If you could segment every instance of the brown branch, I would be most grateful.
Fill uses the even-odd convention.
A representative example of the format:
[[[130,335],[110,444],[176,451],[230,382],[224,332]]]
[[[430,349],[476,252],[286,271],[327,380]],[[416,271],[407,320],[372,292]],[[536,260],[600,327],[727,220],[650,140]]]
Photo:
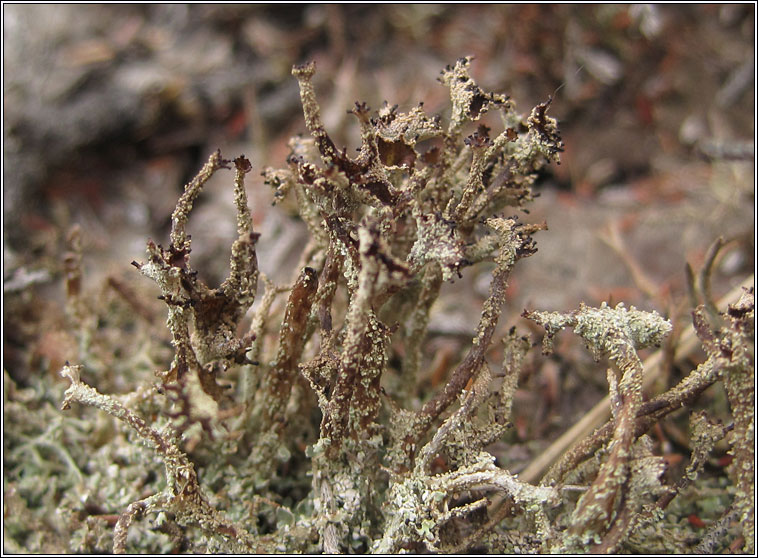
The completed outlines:
[[[487,350],[491,342],[505,298],[505,293],[512,269],[497,268],[493,274],[488,298],[485,302],[474,342],[464,358],[455,369],[450,379],[442,391],[425,404],[419,412],[413,435],[407,442],[414,443],[420,439],[432,423],[446,409],[453,403],[475,373],[481,368]]]
[[[407,451],[411,451],[418,443],[429,427],[455,400],[471,379],[480,369],[484,361],[486,352],[490,345],[501,311],[506,299],[506,292],[511,272],[515,264],[520,258],[529,256],[536,251],[530,234],[536,231],[546,229],[545,225],[517,225],[514,220],[496,219],[487,220],[488,225],[500,235],[500,250],[496,258],[497,266],[493,272],[488,298],[484,303],[482,313],[472,345],[464,358],[455,369],[450,379],[441,392],[427,402],[417,414],[412,429],[406,437],[404,445]]]
[[[280,433],[284,422],[284,409],[290,395],[291,388],[297,373],[297,366],[305,344],[305,335],[308,319],[318,286],[318,276],[312,268],[306,267],[302,271],[291,291],[287,304],[279,338],[279,347],[275,364],[264,379],[262,390],[263,414],[257,427],[262,432],[274,428]]]
[[[619,356],[616,362],[622,377],[619,382],[618,391],[622,406],[617,412],[609,457],[601,467],[599,472],[589,489],[580,499],[572,515],[568,534],[585,539],[596,533],[602,533],[614,510],[622,487],[627,482],[629,471],[629,462],[631,458],[631,447],[635,437],[635,418],[642,402],[642,377],[643,367],[630,343],[623,343],[617,347]]]

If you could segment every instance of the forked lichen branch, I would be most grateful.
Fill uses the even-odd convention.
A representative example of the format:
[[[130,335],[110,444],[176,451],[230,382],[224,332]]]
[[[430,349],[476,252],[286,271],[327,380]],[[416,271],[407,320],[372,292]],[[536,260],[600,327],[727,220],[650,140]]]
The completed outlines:
[[[140,405],[139,412],[81,382],[79,366],[66,366],[62,373],[70,382],[62,408],[75,401],[101,409],[129,426],[164,463],[166,485],[135,497],[113,523],[114,551],[124,553],[131,544],[127,536],[140,516],[159,512],[164,529],[196,551],[243,553],[350,552],[464,552],[475,546],[491,552],[615,552],[661,517],[662,510],[696,479],[715,443],[727,435],[734,455],[735,513],[739,514],[748,550],[754,529],[752,384],[754,375],[752,290],[718,319],[726,326],[717,332],[701,307],[693,318],[709,359],[665,393],[644,401],[639,348],[659,346],[672,324],[656,313],[604,305],[565,313],[532,311],[523,315],[546,328],[545,349],[566,326],[583,338],[595,358],[606,363],[613,419],[560,458],[540,485],[523,481],[490,453],[492,443],[504,441],[530,339],[513,328],[503,338],[501,359],[499,332],[509,282],[519,261],[537,252],[534,236],[548,225],[525,223],[513,215],[535,199],[531,189],[539,171],[563,150],[556,120],[547,115],[551,99],[522,116],[509,96],[485,91],[469,76],[469,57],[443,69],[440,80],[449,91],[451,111],[447,117],[427,114],[421,102],[405,113],[386,103],[374,112],[362,101],[348,111],[360,127],[360,145],[354,158],[335,144],[321,120],[314,62],[295,67],[308,137],[293,137],[285,168],[263,168],[264,182],[274,188],[275,203],[292,196],[309,236],[289,285],[276,285],[261,273],[264,290],[254,310],[258,286],[258,234],[254,229],[244,181],[253,166],[243,155],[231,161],[214,152],[181,196],[174,210],[168,248],[148,240],[146,262],[132,265],[156,283],[166,310],[174,357],[143,384],[128,405]],[[453,357],[441,385],[432,390],[422,385],[431,317],[445,282],[454,282],[485,261],[492,275],[470,344]],[[206,284],[192,266],[189,218],[204,186],[216,172],[232,170],[237,236],[232,244],[228,277],[214,288]],[[645,433],[661,418],[688,404],[717,380],[725,384],[735,424],[719,425],[705,416],[693,418],[693,455],[684,480],[667,486],[662,475],[666,465]],[[81,301],[81,245],[74,232],[66,277],[73,319],[88,319]],[[499,116],[500,130],[490,135],[493,116]]]

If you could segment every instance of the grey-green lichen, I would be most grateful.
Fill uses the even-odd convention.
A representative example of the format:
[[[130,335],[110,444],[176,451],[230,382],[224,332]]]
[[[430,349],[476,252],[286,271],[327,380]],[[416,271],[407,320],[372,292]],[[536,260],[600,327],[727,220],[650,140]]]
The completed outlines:
[[[509,430],[512,404],[531,341],[513,328],[504,338],[501,365],[490,362],[511,274],[520,260],[537,252],[533,236],[547,225],[525,223],[512,215],[534,199],[531,188],[538,171],[563,150],[556,120],[547,115],[550,99],[523,117],[507,95],[483,91],[469,75],[470,59],[464,57],[442,71],[440,82],[449,89],[452,110],[447,119],[427,114],[421,103],[404,113],[386,102],[376,113],[360,102],[350,111],[360,126],[361,144],[355,159],[334,144],[321,119],[312,63],[294,67],[309,137],[293,138],[286,168],[262,170],[277,203],[291,195],[310,236],[290,285],[276,285],[258,270],[257,238],[244,185],[252,166],[243,156],[229,162],[217,151],[185,189],[174,210],[168,248],[148,240],[146,262],[132,264],[156,285],[167,312],[167,343],[146,334],[134,352],[108,368],[93,345],[95,314],[81,288],[82,253],[78,230],[72,233],[66,263],[69,316],[78,342],[80,365],[66,365],[61,374],[69,381],[62,408],[77,402],[105,412],[80,421],[70,413],[26,444],[14,439],[8,454],[12,464],[26,458],[45,468],[44,451],[66,474],[66,498],[59,519],[70,536],[48,542],[73,553],[114,551],[263,553],[428,552],[608,552],[635,547],[636,529],[657,531],[669,502],[695,484],[711,449],[729,429],[702,418],[693,422],[693,458],[681,482],[672,486],[664,480],[665,462],[644,432],[714,381],[724,380],[735,421],[729,440],[733,448],[734,507],[742,522],[747,549],[753,549],[752,445],[754,412],[748,388],[754,377],[752,293],[726,311],[726,328],[716,333],[695,316],[709,359],[677,386],[647,403],[642,398],[640,348],[661,345],[672,324],[657,313],[604,305],[567,313],[525,312],[546,329],[545,349],[559,330],[569,326],[584,339],[594,357],[607,363],[613,420],[576,451],[567,455],[549,481],[532,485],[498,463],[488,448]],[[443,386],[420,402],[417,393],[429,318],[444,281],[454,281],[482,261],[491,264],[492,277],[475,332]],[[210,176],[232,169],[237,228],[227,278],[215,289],[202,281],[191,264],[191,238],[186,230],[195,204]],[[42,486],[22,485],[6,488],[7,549],[19,549],[21,542],[46,550],[29,530],[38,526],[16,491],[24,489],[46,500],[54,496]],[[132,393],[106,396],[88,384],[101,386],[127,370],[140,381]],[[9,419],[20,421],[23,391],[3,393]],[[492,137],[482,118],[496,111],[503,128]],[[90,434],[97,449],[88,457],[81,447]],[[64,434],[80,445],[60,443]]]
[[[672,328],[671,324],[656,313],[640,312],[633,307],[627,310],[622,303],[611,309],[605,303],[599,308],[590,308],[582,305],[578,311],[565,314],[553,312],[525,312],[524,316],[536,321],[546,328],[545,350],[550,350],[552,339],[557,332],[568,326],[584,339],[596,359],[607,357],[612,367],[608,372],[611,406],[614,422],[614,435],[608,446],[609,454],[589,488],[580,498],[572,514],[571,525],[551,547],[553,551],[581,551],[596,544],[606,552],[609,542],[602,539],[604,533],[614,534],[614,527],[622,525],[618,518],[625,514],[627,526],[637,512],[629,506],[640,506],[639,499],[629,497],[629,487],[639,486],[641,475],[649,475],[648,468],[641,468],[633,456],[633,446],[635,439],[635,423],[642,404],[642,382],[643,366],[635,350],[652,345],[659,345]],[[655,478],[663,472],[659,469]]]
[[[721,370],[734,419],[734,429],[730,435],[734,460],[732,464],[731,473],[737,489],[735,496],[735,508],[740,515],[740,522],[745,540],[744,552],[751,553],[755,551],[755,377],[754,339],[755,331],[754,294],[752,290],[745,291],[737,303],[730,305],[724,316],[725,327],[721,337],[705,344],[706,350],[711,358],[719,359],[723,363]]]
[[[640,311],[633,307],[626,309],[624,303],[620,303],[614,308],[608,307],[606,303],[602,303],[600,308],[591,308],[581,304],[579,311],[566,314],[555,312],[527,312],[524,316],[539,322],[546,330],[547,334],[543,340],[543,350],[551,353],[553,336],[566,326],[574,328],[574,331],[586,341],[588,347],[597,358],[615,353],[619,344],[629,345],[634,349],[660,345],[664,337],[672,330],[672,325],[655,312]]]

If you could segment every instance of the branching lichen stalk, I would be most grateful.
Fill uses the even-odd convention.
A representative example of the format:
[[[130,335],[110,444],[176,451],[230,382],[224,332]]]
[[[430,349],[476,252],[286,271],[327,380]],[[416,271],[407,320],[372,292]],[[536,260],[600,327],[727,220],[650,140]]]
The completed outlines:
[[[521,116],[509,96],[482,90],[469,74],[470,58],[461,58],[440,74],[452,107],[449,115],[428,115],[421,102],[405,112],[386,102],[376,111],[359,101],[348,112],[360,128],[360,145],[354,157],[334,143],[324,125],[314,83],[315,63],[294,66],[308,137],[293,137],[285,168],[265,168],[262,173],[277,202],[294,204],[309,235],[287,285],[279,286],[263,275],[264,292],[252,314],[259,281],[257,242],[269,230],[255,231],[244,182],[254,166],[243,156],[226,161],[217,150],[184,189],[172,214],[168,248],[149,239],[145,263],[133,262],[166,307],[169,338],[145,340],[136,357],[117,362],[113,369],[92,366],[120,384],[139,383],[121,400],[102,394],[80,380],[81,366],[65,366],[61,374],[70,381],[62,407],[78,402],[96,407],[127,425],[163,461],[166,483],[144,474],[143,452],[119,446],[112,427],[96,427],[99,451],[82,457],[47,434],[19,441],[7,455],[13,460],[31,455],[37,467],[45,449],[76,470],[65,479],[87,487],[88,497],[70,496],[64,514],[73,526],[72,551],[91,551],[112,535],[113,551],[150,550],[228,553],[492,552],[625,552],[640,529],[659,526],[665,508],[695,482],[714,445],[726,435],[733,457],[734,512],[750,553],[754,534],[754,306],[752,289],[720,316],[707,316],[702,306],[692,316],[708,359],[667,392],[644,402],[639,348],[659,345],[672,326],[657,313],[604,305],[567,312],[524,312],[546,330],[544,349],[562,328],[572,327],[607,372],[613,419],[561,458],[539,486],[519,479],[509,462],[508,435],[531,340],[514,327],[497,342],[508,285],[518,261],[537,252],[534,235],[548,225],[523,223],[513,215],[535,199],[531,189],[541,168],[558,159],[563,148],[556,119],[549,117],[550,99]],[[425,382],[429,359],[428,332],[444,282],[455,282],[485,261],[491,268],[490,287],[469,346],[451,350],[452,371],[440,366],[440,385]],[[223,169],[231,170],[236,224],[227,277],[216,287],[206,284],[191,264],[190,215],[209,178]],[[673,483],[664,478],[665,462],[646,432],[666,415],[693,402],[708,386],[723,380],[734,421],[724,425],[705,416],[693,417],[692,458],[683,478]],[[83,288],[82,241],[75,228],[63,261],[70,319],[79,330],[80,359],[92,358],[89,341],[99,323]],[[94,517],[80,502],[102,493],[109,502],[121,498],[120,513],[97,509]],[[109,459],[117,453],[119,482],[83,473]],[[26,412],[18,388],[4,394],[12,419]],[[480,121],[490,111],[499,113],[501,129],[493,132]],[[147,308],[122,285],[115,286],[132,308]],[[723,534],[724,519],[705,536],[704,547]],[[12,487],[7,492],[19,517],[28,517]],[[11,513],[7,519],[17,533],[26,529]],[[155,311],[139,311],[149,322]],[[156,513],[156,522],[137,521]]]

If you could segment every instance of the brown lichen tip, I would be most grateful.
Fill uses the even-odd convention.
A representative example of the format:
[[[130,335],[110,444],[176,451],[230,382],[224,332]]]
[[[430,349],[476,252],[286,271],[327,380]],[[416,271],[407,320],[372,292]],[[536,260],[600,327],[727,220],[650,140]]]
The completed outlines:
[[[461,57],[454,66],[447,66],[440,79],[442,83],[450,88],[453,111],[450,124],[449,133],[456,135],[460,130],[463,123],[466,119],[476,121],[489,110],[490,105],[497,106],[508,106],[508,97],[500,94],[488,93],[482,90],[468,74],[468,68],[473,57]]]
[[[485,126],[481,126],[478,130],[464,139],[464,144],[473,148],[474,149],[480,149],[491,146],[493,142],[488,136],[488,130]]]
[[[234,163],[237,170],[244,173],[249,173],[252,169],[252,164],[244,155],[240,155],[240,156],[234,159]]]
[[[292,75],[299,80],[303,78],[308,79],[312,77],[315,73],[316,66],[314,61],[309,61],[302,64],[292,66]]]

